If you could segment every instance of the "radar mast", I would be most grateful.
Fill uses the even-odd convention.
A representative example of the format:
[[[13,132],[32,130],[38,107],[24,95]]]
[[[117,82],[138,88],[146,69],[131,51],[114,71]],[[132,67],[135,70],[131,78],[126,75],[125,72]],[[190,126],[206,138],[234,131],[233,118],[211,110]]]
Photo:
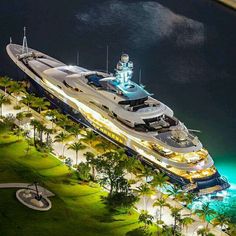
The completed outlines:
[[[122,54],[120,61],[117,63],[116,72],[116,79],[122,84],[129,84],[130,81],[132,77],[133,73],[133,62],[131,61],[129,61],[129,55],[127,54]]]
[[[24,34],[23,41],[22,50],[22,54],[28,53],[29,52],[28,47],[26,33],[26,27],[24,27]]]

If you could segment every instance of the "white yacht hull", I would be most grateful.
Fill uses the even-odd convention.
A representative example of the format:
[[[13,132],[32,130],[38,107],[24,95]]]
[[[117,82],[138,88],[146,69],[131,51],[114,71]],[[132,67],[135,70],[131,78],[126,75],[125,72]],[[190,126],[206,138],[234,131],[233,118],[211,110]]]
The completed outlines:
[[[126,148],[128,152],[134,154],[138,154],[141,159],[153,168],[156,169],[156,168],[168,175],[173,183],[177,183],[183,186],[189,184],[190,184],[190,180],[186,178],[177,175],[169,170],[168,171],[168,166],[173,166],[173,165],[177,168],[187,171],[194,171],[196,168],[185,164],[179,163],[174,162],[158,154],[149,148],[145,146],[140,143],[140,139],[129,135],[128,132],[122,132],[121,135],[117,135],[115,131],[108,130],[94,120],[90,119],[87,114],[81,112],[80,105],[82,104],[85,106],[91,106],[91,104],[86,104],[86,100],[77,102],[69,97],[63,96],[59,89],[52,89],[56,86],[50,85],[49,82],[27,66],[20,60],[17,58],[8,45],[7,50],[8,54],[18,67],[31,78],[33,86],[37,87],[37,91],[40,96],[44,96],[49,99],[51,103],[60,108],[64,113],[68,114],[75,120],[81,123],[86,126],[91,127],[93,130],[116,144]],[[196,178],[195,182],[202,183],[201,187],[199,183],[199,187],[194,190],[197,191],[203,189],[212,188],[212,192],[221,190],[226,188],[229,186],[228,183],[221,179],[219,174],[217,171],[214,175],[204,178],[197,180]],[[119,130],[122,126],[110,116],[106,115],[106,119],[114,125]],[[213,162],[209,161],[209,167],[213,165]],[[51,57],[47,56],[48,55],[42,54],[49,58]],[[214,186],[218,186],[218,188],[213,188]],[[91,108],[96,110],[96,107]],[[58,61],[53,58],[50,59]],[[62,64],[64,63],[58,62]],[[103,115],[105,116],[105,112]]]

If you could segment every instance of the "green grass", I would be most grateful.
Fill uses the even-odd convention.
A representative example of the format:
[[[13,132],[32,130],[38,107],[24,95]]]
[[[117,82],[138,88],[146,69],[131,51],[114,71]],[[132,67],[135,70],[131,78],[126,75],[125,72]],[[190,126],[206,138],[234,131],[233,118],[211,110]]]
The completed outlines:
[[[52,209],[47,212],[39,212],[29,209],[17,201],[15,197],[16,189],[0,189],[0,235],[22,235],[26,236],[31,235],[37,236],[52,235],[62,236],[67,235],[89,236],[108,235],[137,235],[134,230],[141,226],[137,223],[138,215],[134,212],[130,215],[113,215],[109,212],[101,201],[101,196],[107,194],[100,188],[93,188],[86,185],[78,184],[75,173],[73,173],[64,165],[58,160],[52,156],[45,157],[32,148],[28,156],[26,156],[25,149],[27,145],[25,141],[12,135],[8,135],[6,130],[0,129],[0,182],[29,182],[37,181],[57,195],[51,198],[52,204]]]

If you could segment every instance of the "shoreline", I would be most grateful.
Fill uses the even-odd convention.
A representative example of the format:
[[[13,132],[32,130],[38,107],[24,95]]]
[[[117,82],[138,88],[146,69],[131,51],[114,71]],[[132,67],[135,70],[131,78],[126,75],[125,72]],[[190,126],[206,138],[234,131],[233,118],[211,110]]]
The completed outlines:
[[[221,3],[219,4],[225,5],[225,6],[230,8],[234,10],[236,10],[236,0],[217,0],[217,2]]]
[[[177,207],[182,208],[182,212],[186,215],[191,215],[191,217],[194,217],[194,222],[188,227],[187,232],[186,230],[186,235],[190,235],[187,233],[194,234],[198,228],[205,224],[206,222],[199,218],[199,216],[193,214],[193,211],[187,207],[182,205],[180,202],[170,197],[168,197],[167,202],[173,207]],[[156,197],[152,198],[151,195],[148,199],[148,201],[147,208],[151,208],[149,210],[153,216],[154,217],[156,216],[156,212],[153,207],[153,202],[157,199],[161,192],[158,189],[157,191],[154,196]],[[220,228],[214,227],[209,221],[209,228],[214,235],[219,236],[227,236],[227,234],[219,229]],[[30,109],[31,111],[33,116],[41,121],[43,121],[51,126],[51,122],[47,120],[39,113],[31,108]],[[169,225],[173,224],[173,220],[174,220],[171,215],[171,211],[167,208],[166,207],[165,217],[163,214],[163,220],[164,218],[166,223],[167,221]],[[59,152],[56,151],[57,147],[54,146],[52,152],[50,152],[51,155],[62,163],[64,163],[64,161],[63,160],[59,158]],[[135,211],[140,213],[143,208],[143,197],[142,197],[139,202],[137,202]],[[22,103],[21,106],[23,107],[19,110],[15,110],[16,114],[23,111],[24,112],[23,108],[25,108],[25,111],[29,110],[28,109],[27,105]],[[16,101],[16,98],[12,96],[10,94],[8,95],[13,102],[14,105]],[[54,127],[58,130],[62,130],[64,129],[60,127],[54,123]],[[0,94],[4,94],[4,91],[0,89]],[[68,153],[66,155],[67,148],[65,152],[65,156],[69,156]],[[185,234],[184,230],[180,231],[185,235]],[[4,105],[7,106],[12,106],[12,104],[8,105]],[[107,191],[106,188],[102,188],[106,191]],[[71,155],[70,156],[70,158],[72,158]],[[75,170],[73,167],[71,168]],[[9,184],[12,185],[12,183]]]

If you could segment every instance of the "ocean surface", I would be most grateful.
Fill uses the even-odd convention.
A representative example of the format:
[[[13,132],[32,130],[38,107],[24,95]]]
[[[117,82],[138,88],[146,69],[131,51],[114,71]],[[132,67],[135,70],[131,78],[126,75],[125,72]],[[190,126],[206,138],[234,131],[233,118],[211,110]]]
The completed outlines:
[[[236,12],[211,0],[190,0],[125,1],[117,0],[108,1],[74,0],[47,0],[36,1],[24,0],[0,0],[0,75],[9,75],[15,78],[23,76],[6,55],[5,48],[11,35],[13,43],[22,43],[23,27],[27,26],[28,43],[31,47],[42,51],[68,64],[76,64],[77,51],[79,51],[79,64],[90,69],[106,69],[106,45],[109,45],[109,68],[112,73],[122,51],[128,53],[135,66],[134,80],[138,82],[138,72],[142,68],[142,82],[150,92],[154,93],[156,98],[167,104],[175,111],[175,115],[183,121],[189,128],[200,130],[199,137],[211,154],[220,173],[228,179],[231,185],[224,202],[212,202],[211,204],[218,209],[224,208],[229,215],[236,215],[236,83]]]

